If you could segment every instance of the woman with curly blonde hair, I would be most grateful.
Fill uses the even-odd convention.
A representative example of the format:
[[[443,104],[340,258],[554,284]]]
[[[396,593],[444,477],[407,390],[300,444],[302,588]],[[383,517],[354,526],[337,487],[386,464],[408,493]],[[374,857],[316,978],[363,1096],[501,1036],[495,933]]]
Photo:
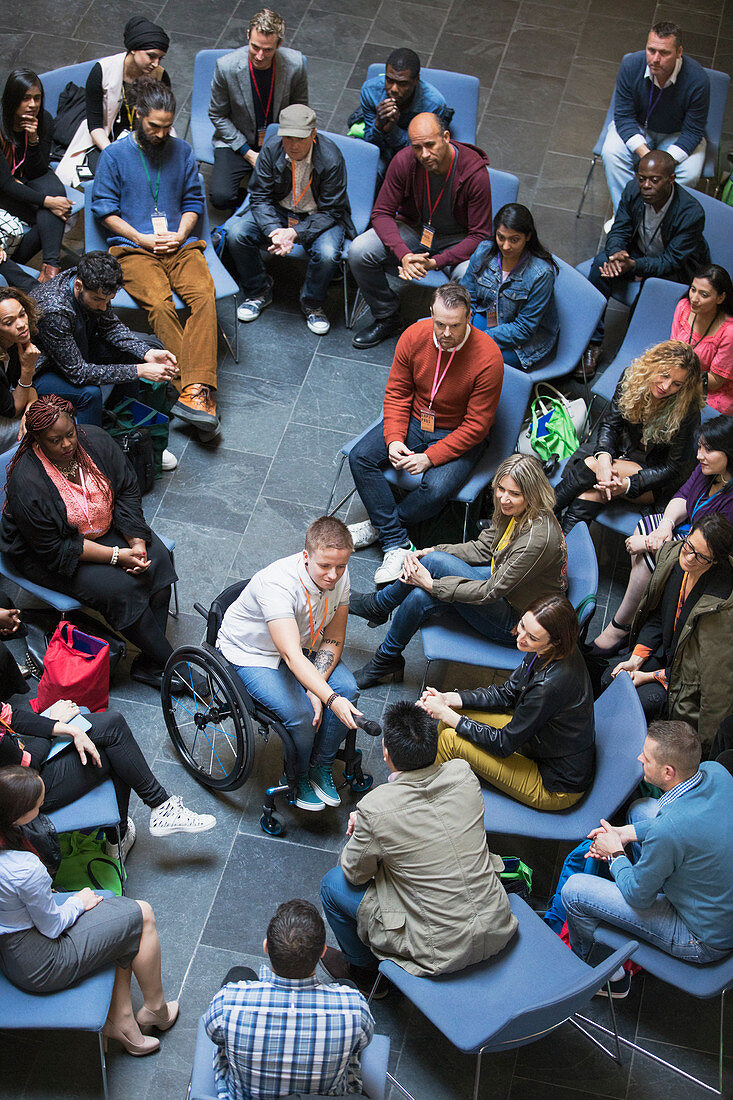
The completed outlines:
[[[578,521],[590,522],[611,500],[623,497],[637,505],[665,503],[679,487],[694,465],[694,446],[703,403],[700,363],[690,344],[669,340],[654,346],[632,362],[621,377],[612,401],[603,414],[590,440],[581,446],[568,461],[563,477],[556,489],[556,516],[565,511],[561,526],[566,535]]]
[[[482,531],[476,540],[460,544],[444,544],[415,551],[405,558],[401,578],[375,593],[351,593],[349,611],[377,625],[386,623],[392,611],[396,611],[386,637],[369,663],[354,673],[361,690],[392,679],[402,680],[404,669],[402,651],[423,623],[450,603],[462,618],[489,640],[513,647],[517,622],[528,606],[541,597],[560,594],[566,589],[566,553],[563,535],[553,514],[554,494],[537,458],[515,454],[502,461],[493,480],[494,510],[490,527]]]

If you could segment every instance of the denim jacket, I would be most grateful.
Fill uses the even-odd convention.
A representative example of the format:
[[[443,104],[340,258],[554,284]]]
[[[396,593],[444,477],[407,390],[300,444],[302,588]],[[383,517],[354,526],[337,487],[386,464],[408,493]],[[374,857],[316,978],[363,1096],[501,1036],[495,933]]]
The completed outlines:
[[[471,294],[472,314],[496,310],[498,324],[488,332],[500,348],[513,348],[523,368],[528,370],[549,353],[556,343],[559,327],[559,318],[554,299],[555,270],[548,262],[533,256],[517,265],[502,284],[497,255],[478,274],[493,241],[486,241],[477,248],[461,281]]]

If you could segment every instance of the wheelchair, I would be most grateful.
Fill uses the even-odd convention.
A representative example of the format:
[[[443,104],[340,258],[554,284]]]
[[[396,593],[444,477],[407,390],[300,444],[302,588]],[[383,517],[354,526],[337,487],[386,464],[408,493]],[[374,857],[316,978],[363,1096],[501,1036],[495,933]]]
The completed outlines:
[[[268,742],[271,730],[278,735],[283,745],[285,781],[266,789],[260,827],[269,836],[282,836],[286,828],[275,813],[277,797],[283,797],[293,806],[295,802],[295,747],[286,729],[272,712],[252,699],[232,664],[216,648],[216,640],[224,614],[245,588],[248,579],[231,585],[216,597],[208,611],[197,602],[193,608],[207,621],[205,638],[200,646],[188,645],[177,648],[167,662],[162,679],[161,694],[162,708],[169,735],[184,766],[199,782],[213,790],[226,791],[242,786],[248,779],[254,763],[257,732]],[[372,789],[373,777],[361,769],[362,752],[356,747],[356,730],[347,730],[344,744],[336,756],[344,763],[344,787],[348,784],[353,792],[360,794]]]

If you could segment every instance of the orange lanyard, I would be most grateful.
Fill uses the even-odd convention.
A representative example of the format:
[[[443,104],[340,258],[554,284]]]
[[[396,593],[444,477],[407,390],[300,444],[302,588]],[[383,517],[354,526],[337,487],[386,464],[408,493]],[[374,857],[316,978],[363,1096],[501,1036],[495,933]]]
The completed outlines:
[[[296,199],[295,188],[295,181],[294,164],[291,160],[292,184],[292,189],[293,205],[295,209],[305,194],[310,189],[312,178],[312,171],[307,184]]]
[[[681,586],[676,610],[674,624],[675,630],[682,609],[686,600],[687,592],[687,584],[689,575],[685,573]]]
[[[303,581],[299,578],[301,584],[305,593],[308,606],[310,625],[310,641],[309,652],[312,653],[315,647],[315,643],[325,624],[328,613],[328,597],[326,597],[324,615],[318,628],[314,632],[314,621],[312,605],[309,593]]]

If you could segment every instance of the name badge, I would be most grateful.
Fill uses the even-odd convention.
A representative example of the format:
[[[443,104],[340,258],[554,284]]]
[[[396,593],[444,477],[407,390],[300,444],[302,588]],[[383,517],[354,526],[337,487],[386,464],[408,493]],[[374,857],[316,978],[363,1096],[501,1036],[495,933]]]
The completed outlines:
[[[431,248],[434,241],[435,231],[431,224],[423,224],[420,240],[420,244],[424,247]]]
[[[163,212],[157,210],[153,212],[151,220],[152,220],[153,234],[157,236],[165,234],[168,232],[168,228],[167,215]]]
[[[421,430],[428,432],[433,432],[435,429],[435,415],[433,411],[429,409],[423,409],[420,413],[420,418]]]
[[[262,149],[261,148],[264,143],[265,139],[266,131],[266,127],[258,129],[257,136],[258,148]]]
[[[492,311],[486,311],[486,322],[487,328],[492,328],[497,326],[498,320],[496,309]]]
[[[289,214],[287,219],[288,223],[287,227],[290,229],[297,229],[299,224],[299,220],[295,214]]]

